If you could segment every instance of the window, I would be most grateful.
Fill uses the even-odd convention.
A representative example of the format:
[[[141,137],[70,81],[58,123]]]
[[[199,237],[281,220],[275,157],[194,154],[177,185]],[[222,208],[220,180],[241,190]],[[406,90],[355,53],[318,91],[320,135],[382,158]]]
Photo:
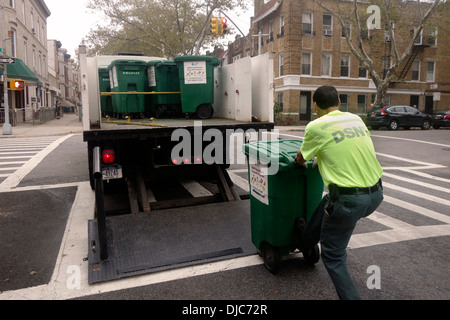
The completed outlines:
[[[26,21],[25,6],[25,2],[26,1],[22,0],[22,17],[23,23],[26,27]]]
[[[328,36],[332,36],[332,15],[330,14],[323,14],[323,35]]]
[[[282,51],[279,55],[279,76],[283,76],[284,74],[284,69],[283,71],[284,65],[284,54]]]
[[[421,31],[417,37],[414,42],[414,45],[421,45],[422,43],[422,36],[423,30],[421,30]],[[414,35],[414,30],[413,33]]]
[[[368,74],[368,70],[362,67],[362,65],[360,62],[359,71],[358,77],[361,78],[367,78]]]
[[[32,57],[33,71],[36,71],[36,53],[34,48],[32,51]]]
[[[348,112],[348,95],[346,94],[340,94],[339,97],[341,104],[339,110],[343,112]]]
[[[273,31],[273,21],[272,19],[269,23],[269,37],[268,42],[269,42],[274,40]]]
[[[278,95],[278,102],[281,108],[280,112],[283,112],[283,100],[284,96],[283,92],[279,92]]]
[[[357,113],[360,114],[365,114],[366,112],[366,95],[358,95],[357,98]]]
[[[17,57],[17,52],[16,31],[17,30],[11,29],[11,54],[13,57]]]
[[[427,66],[427,77],[426,81],[429,82],[434,82],[435,80],[435,61],[428,61]]]
[[[9,1],[11,8],[15,8],[15,1],[13,0],[11,0]]]
[[[312,35],[312,13],[310,12],[303,12],[302,15],[302,34]]]
[[[311,53],[305,52],[303,54],[302,52],[301,67],[302,75],[311,75]]]
[[[281,15],[280,18],[280,23],[279,36],[283,36],[284,34],[285,17],[284,15]]]
[[[27,42],[24,42],[24,58],[23,60],[25,64],[28,64],[28,57],[27,46]]]
[[[428,44],[432,46],[436,46],[437,42],[437,28],[435,27],[431,27],[429,32],[428,43]]]
[[[321,75],[326,76],[331,76],[331,61],[332,57],[331,53],[327,52],[323,52],[325,53],[322,53],[322,62],[321,71]]]
[[[351,24],[349,23],[345,23],[345,27],[342,28],[341,36],[345,38],[346,37],[345,32],[346,30],[350,39],[351,37]]]
[[[349,77],[350,73],[350,57],[348,54],[344,54],[342,55],[341,56],[341,65],[340,76],[343,77]]]
[[[412,67],[412,76],[411,80],[414,81],[419,81],[420,79],[420,64],[421,66],[420,60],[415,59],[413,62]]]
[[[387,42],[391,41],[390,36],[390,31],[388,25],[388,24],[385,25],[384,36],[385,42]],[[395,23],[391,21],[390,26],[390,28],[392,29],[392,33],[393,31],[394,33]]]

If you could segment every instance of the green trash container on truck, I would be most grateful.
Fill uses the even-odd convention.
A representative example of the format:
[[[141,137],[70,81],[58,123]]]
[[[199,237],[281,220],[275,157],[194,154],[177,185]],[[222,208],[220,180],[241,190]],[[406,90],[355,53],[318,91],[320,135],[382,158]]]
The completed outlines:
[[[174,58],[174,60],[178,67],[180,83],[182,112],[188,114],[195,114],[201,119],[206,119],[211,118],[214,112],[213,108],[214,98],[214,67],[220,65],[219,59],[215,57],[205,56],[183,56]]]
[[[149,99],[150,112],[158,118],[161,114],[166,112],[171,113],[181,113],[181,102],[180,87],[179,72],[177,64],[173,61],[150,61],[148,64],[148,70],[149,92],[160,92],[164,94],[149,95],[150,99]]]
[[[135,60],[115,60],[109,65],[108,69],[110,73],[111,81],[111,92],[116,93],[126,93],[131,92],[132,94],[117,94],[112,96],[113,106],[114,111],[117,117],[121,117],[125,115],[129,115],[133,117],[143,116],[146,111],[146,101],[145,94],[134,94],[136,92],[140,92],[144,93],[148,91],[147,64],[145,61]]]
[[[100,92],[111,92],[111,85],[109,73],[108,68],[99,68],[99,88]],[[113,115],[113,111],[112,98],[111,96],[101,96],[101,109],[102,115],[106,115],[111,116]]]
[[[263,257],[266,268],[274,274],[278,271],[282,258],[300,247],[300,242],[294,231],[294,226],[297,219],[303,218],[308,223],[323,198],[324,186],[318,167],[312,169],[313,161],[307,162],[309,168],[299,167],[295,164],[295,157],[302,144],[301,140],[281,140],[279,141],[261,141],[245,144],[243,148],[248,160],[249,183],[250,189],[251,223],[252,242]],[[320,255],[318,246],[316,246],[303,255],[306,261],[313,264],[319,260]]]

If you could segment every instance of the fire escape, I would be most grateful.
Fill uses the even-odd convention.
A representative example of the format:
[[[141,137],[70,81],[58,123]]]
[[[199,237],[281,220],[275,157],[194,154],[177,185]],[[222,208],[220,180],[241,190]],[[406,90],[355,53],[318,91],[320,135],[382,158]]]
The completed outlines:
[[[430,47],[429,43],[428,45],[423,43],[422,35],[419,35],[419,36],[414,43],[411,53],[405,63],[403,67],[398,75],[398,81],[402,81],[404,80],[412,65],[415,59],[419,54],[423,53],[425,48]]]

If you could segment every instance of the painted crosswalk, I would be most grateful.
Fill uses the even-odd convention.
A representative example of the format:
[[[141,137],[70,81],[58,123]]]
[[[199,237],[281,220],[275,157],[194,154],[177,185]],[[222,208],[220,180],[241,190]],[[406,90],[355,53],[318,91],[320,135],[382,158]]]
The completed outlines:
[[[44,158],[61,143],[69,137],[69,135],[62,137],[55,136],[20,138],[0,139],[0,191],[6,191],[9,189],[17,187],[21,180]]]

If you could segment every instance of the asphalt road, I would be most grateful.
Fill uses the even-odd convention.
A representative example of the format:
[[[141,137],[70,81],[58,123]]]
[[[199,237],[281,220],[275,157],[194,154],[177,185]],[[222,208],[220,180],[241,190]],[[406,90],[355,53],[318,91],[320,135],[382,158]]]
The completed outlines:
[[[87,278],[87,220],[93,217],[94,199],[88,183],[86,147],[81,136],[74,134],[60,137],[8,139],[19,143],[13,147],[0,140],[0,244],[0,300],[21,299],[138,300],[198,300],[206,302],[195,306],[208,305],[207,301],[333,300],[337,298],[333,287],[321,262],[312,267],[305,264],[300,253],[284,261],[279,274],[273,276],[265,269],[259,256],[254,255],[171,270],[104,283],[88,285]],[[447,274],[450,261],[450,216],[449,212],[450,156],[449,130],[401,130],[396,132],[380,130],[371,132],[379,160],[384,169],[385,201],[371,217],[360,221],[348,248],[348,267],[363,300],[450,300],[450,279]],[[245,189],[247,174],[244,166],[231,166],[230,171],[235,184]],[[42,143],[41,149],[19,154],[22,158],[15,164],[14,153],[25,147],[26,142],[36,147]],[[171,310],[175,314],[195,311],[189,303],[178,302]],[[303,131],[281,131],[283,139],[296,139],[302,136]],[[227,305],[222,305],[222,315],[226,313]],[[10,154],[2,155],[2,150],[7,150]]]

